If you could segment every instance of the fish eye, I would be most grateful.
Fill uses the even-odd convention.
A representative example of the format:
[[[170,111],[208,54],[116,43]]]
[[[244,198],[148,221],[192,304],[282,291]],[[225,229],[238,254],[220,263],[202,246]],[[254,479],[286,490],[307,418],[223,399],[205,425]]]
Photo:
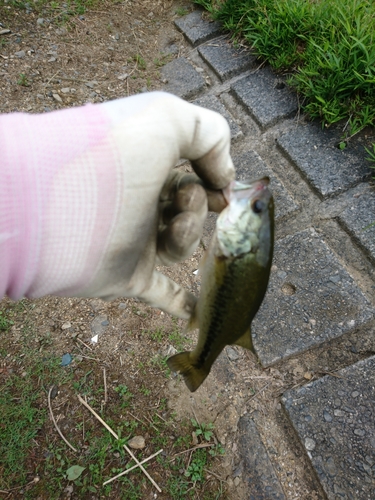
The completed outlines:
[[[255,200],[253,204],[252,205],[252,209],[254,213],[261,213],[264,209],[264,205],[262,201],[260,200]]]

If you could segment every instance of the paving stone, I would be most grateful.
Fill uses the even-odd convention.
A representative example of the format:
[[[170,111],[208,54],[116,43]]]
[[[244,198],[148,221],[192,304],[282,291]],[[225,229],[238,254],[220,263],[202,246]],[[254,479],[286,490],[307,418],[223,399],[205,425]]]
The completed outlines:
[[[253,322],[252,331],[254,345],[262,364],[266,366],[342,335],[375,317],[375,311],[365,296],[325,243],[313,229],[308,229],[282,239],[276,242],[274,260],[268,291],[261,307]]]
[[[168,81],[164,89],[165,91],[170,92],[182,98],[187,99],[193,97],[205,88],[205,82],[202,77],[187,60],[188,59],[182,57],[174,60],[164,66],[161,71],[162,77]]]
[[[375,262],[375,189],[369,185],[364,185],[359,192],[354,194],[351,203],[338,217],[339,221],[351,236],[360,244],[371,259]]]
[[[237,139],[243,135],[240,128],[233,118],[226,109],[219,99],[214,96],[205,96],[192,102],[203,107],[217,112],[224,116],[228,122],[230,127],[232,140]]]
[[[282,488],[278,480],[272,464],[253,420],[247,416],[240,418],[238,425],[239,433],[238,443],[239,449],[243,462],[243,478],[246,482],[248,486],[248,498],[251,500],[281,500],[285,499]]]
[[[296,94],[289,89],[283,80],[272,72],[270,68],[267,67],[262,70],[256,72],[232,84],[231,88],[234,96],[246,109],[263,129],[269,127],[280,120],[291,116],[297,112],[298,106]]]
[[[234,48],[227,40],[216,40],[198,48],[198,51],[208,65],[212,68],[222,81],[239,74],[255,66],[256,57],[247,50]]]
[[[355,146],[351,146],[343,150],[338,149],[342,132],[335,129],[322,130],[321,125],[309,123],[310,124],[301,124],[293,130],[281,136],[277,141],[281,149],[292,161],[302,173],[307,180],[322,198],[339,193],[371,177],[371,172],[365,159],[367,155],[364,146],[359,143]]]
[[[187,39],[194,47],[211,39],[216,37],[221,34],[222,30],[221,24],[218,21],[212,22],[202,19],[202,11],[197,10],[185,16],[175,20],[175,25],[184,35]]]
[[[291,213],[298,209],[298,206],[288,192],[282,183],[256,152],[251,150],[240,155],[232,157],[236,168],[236,176],[237,180],[255,179],[266,175],[270,177],[270,187],[273,193],[275,202],[275,218],[278,219]]]
[[[283,404],[302,443],[306,448],[308,455],[329,500],[373,500],[375,496],[375,402],[374,394],[375,378],[375,356],[337,372],[338,377],[326,376],[297,389],[287,391],[282,398]],[[331,418],[327,420],[324,414],[329,414]],[[306,416],[312,417],[306,420]]]

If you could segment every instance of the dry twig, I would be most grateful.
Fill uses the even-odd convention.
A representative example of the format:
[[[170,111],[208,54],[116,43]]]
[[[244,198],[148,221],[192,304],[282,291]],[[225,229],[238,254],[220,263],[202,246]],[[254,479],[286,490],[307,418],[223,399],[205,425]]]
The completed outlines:
[[[79,394],[78,396],[79,400],[99,421],[118,441],[119,438],[118,436],[108,425],[90,406]],[[162,491],[155,481],[152,478],[140,463],[129,448],[124,444],[123,446],[124,448],[140,468],[142,471],[152,483],[161,494],[161,490]]]
[[[164,450],[162,449],[159,450],[159,451],[150,456],[139,463],[139,465],[137,464],[126,470],[122,472],[116,476],[110,479],[103,483],[103,487],[104,486],[108,484],[122,476],[127,474],[134,469],[145,463],[149,461],[153,458],[159,454]]]
[[[249,403],[250,401],[254,399],[262,392],[272,383],[270,382],[265,385],[253,395],[245,401],[245,404]]]
[[[76,340],[80,342],[87,348],[92,351],[93,349],[79,338],[80,337],[76,337],[75,341]]]
[[[62,433],[59,427],[58,426],[53,414],[51,403],[51,394],[53,387],[52,385],[51,387],[48,394],[48,404],[50,412],[51,417],[55,427],[57,431],[66,444],[75,452],[77,452],[77,451],[67,440]]]
[[[182,454],[202,448],[210,447],[214,446],[214,443],[202,443],[194,447],[183,451],[175,454],[174,457],[175,457]]]
[[[107,397],[108,399],[107,392],[107,387],[106,374],[106,370],[103,366],[103,371],[104,387],[104,402],[106,405],[107,401]]]
[[[221,477],[215,473],[207,469],[203,468],[204,471],[218,479],[219,481],[224,482],[225,480]]]

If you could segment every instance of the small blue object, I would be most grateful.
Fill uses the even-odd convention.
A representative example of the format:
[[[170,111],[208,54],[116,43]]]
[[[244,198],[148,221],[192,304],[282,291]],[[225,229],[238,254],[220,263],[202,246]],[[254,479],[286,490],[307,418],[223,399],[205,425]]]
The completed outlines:
[[[73,359],[71,355],[69,353],[62,355],[62,360],[61,364],[62,366],[66,366],[70,364],[71,363]]]

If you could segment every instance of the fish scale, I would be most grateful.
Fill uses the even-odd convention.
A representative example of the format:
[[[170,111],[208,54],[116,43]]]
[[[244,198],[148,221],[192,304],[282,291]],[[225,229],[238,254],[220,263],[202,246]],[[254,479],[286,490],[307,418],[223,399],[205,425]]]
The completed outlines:
[[[222,323],[222,319],[225,313],[225,307],[231,294],[234,292],[235,281],[230,273],[225,276],[223,285],[220,287],[217,294],[215,303],[212,306],[213,314],[213,318],[208,331],[206,341],[203,350],[198,359],[197,367],[200,368],[204,363],[213,343],[217,336],[217,333]]]
[[[261,304],[267,288],[272,261],[274,232],[274,209],[272,196],[268,188],[269,178],[264,178],[254,182],[232,182],[224,192],[228,205],[219,216],[214,234],[200,266],[202,277],[200,296],[189,323],[189,327],[199,327],[199,334],[197,346],[193,351],[176,354],[166,361],[170,369],[183,375],[186,384],[191,391],[195,391],[207,377],[213,364],[226,345],[236,344],[251,350],[255,354],[250,331],[251,323]]]

